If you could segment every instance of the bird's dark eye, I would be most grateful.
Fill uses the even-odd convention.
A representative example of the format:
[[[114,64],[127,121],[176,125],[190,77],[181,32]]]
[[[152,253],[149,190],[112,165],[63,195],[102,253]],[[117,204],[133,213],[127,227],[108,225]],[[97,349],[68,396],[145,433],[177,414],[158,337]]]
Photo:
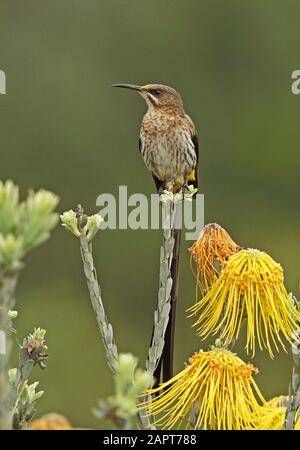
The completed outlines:
[[[154,95],[160,95],[161,94],[161,90],[157,89],[154,89],[150,90],[150,93]]]

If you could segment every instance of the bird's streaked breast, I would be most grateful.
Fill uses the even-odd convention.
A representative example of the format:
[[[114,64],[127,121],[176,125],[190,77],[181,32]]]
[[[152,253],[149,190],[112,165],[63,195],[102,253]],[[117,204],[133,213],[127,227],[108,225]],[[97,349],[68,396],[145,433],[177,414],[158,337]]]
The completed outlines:
[[[157,178],[164,181],[172,179],[183,181],[191,172],[195,168],[197,161],[197,157],[192,137],[190,122],[183,117],[155,113],[157,114],[145,114],[142,124],[140,136],[141,142],[141,152],[147,167]]]

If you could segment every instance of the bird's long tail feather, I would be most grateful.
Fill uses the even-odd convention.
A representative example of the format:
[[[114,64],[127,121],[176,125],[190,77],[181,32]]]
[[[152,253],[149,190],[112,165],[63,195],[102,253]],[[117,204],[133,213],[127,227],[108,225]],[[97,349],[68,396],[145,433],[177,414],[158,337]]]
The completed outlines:
[[[173,281],[171,293],[171,306],[169,316],[169,320],[165,336],[165,343],[162,355],[158,365],[154,373],[155,385],[157,386],[161,380],[161,375],[163,375],[163,380],[164,382],[172,378],[173,374],[174,345],[175,331],[176,304],[178,292],[179,272],[179,259],[180,253],[181,231],[180,229],[174,229],[174,244],[172,261],[171,266],[171,277]]]

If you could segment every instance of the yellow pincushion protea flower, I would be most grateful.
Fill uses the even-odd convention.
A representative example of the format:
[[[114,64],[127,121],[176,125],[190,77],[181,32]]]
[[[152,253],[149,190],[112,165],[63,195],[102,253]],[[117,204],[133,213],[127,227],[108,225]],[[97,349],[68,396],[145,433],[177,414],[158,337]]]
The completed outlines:
[[[226,230],[216,223],[212,223],[205,226],[197,239],[189,250],[196,264],[196,269],[194,272],[200,288],[203,293],[207,291],[213,282],[217,279],[220,270],[230,255],[237,252],[241,249],[232,239]]]
[[[288,402],[288,396],[284,395],[282,395],[274,397],[267,402],[269,406],[276,408],[286,407]]]
[[[196,429],[252,429],[256,414],[260,407],[258,401],[265,403],[264,399],[253,379],[252,375],[259,371],[251,364],[246,364],[235,354],[223,348],[213,348],[209,351],[201,351],[195,354],[190,358],[184,370],[179,373],[167,382],[154,389],[150,389],[147,394],[154,395],[151,401],[147,401],[139,406],[147,411],[147,415],[159,415],[154,423],[164,429],[180,428],[183,424],[185,428],[192,426]],[[192,425],[189,415],[193,410],[197,416]]]
[[[247,334],[246,349],[254,355],[256,339],[261,350],[264,346],[268,351],[273,358],[272,343],[279,352],[278,343],[285,349],[280,333],[285,337],[288,342],[292,344],[294,332],[299,329],[300,314],[293,304],[291,297],[287,293],[283,280],[283,270],[280,264],[276,263],[269,255],[261,251],[252,249],[244,249],[230,256],[218,278],[204,297],[188,310],[193,315],[200,313],[199,317],[194,326],[198,326],[198,334],[205,339],[210,334],[218,333],[225,346],[230,345],[233,339],[238,337],[243,318],[247,316]]]
[[[280,406],[276,407],[269,404],[265,404],[267,405],[262,406],[257,416],[256,417],[254,425],[254,429],[261,430],[280,430],[283,428],[285,417],[286,407]]]
[[[281,395],[270,400],[264,405],[260,409],[258,414],[255,419],[254,429],[261,430],[279,430],[283,429],[285,421],[286,409],[288,401],[288,396]],[[294,426],[294,430],[300,430],[300,418],[298,418]]]
[[[285,418],[286,408],[282,407],[277,408],[267,407],[262,407],[261,416],[257,419],[257,423],[254,427],[254,429],[261,430],[281,430],[283,427]]]
[[[300,428],[300,417],[296,422],[294,428],[294,430],[298,430],[299,432]]]

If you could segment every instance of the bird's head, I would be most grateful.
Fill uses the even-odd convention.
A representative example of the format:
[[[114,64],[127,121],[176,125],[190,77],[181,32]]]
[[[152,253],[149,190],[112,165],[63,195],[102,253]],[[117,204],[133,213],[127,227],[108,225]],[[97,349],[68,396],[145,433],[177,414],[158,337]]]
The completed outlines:
[[[117,87],[129,89],[137,91],[145,100],[150,110],[151,109],[170,108],[182,110],[183,108],[183,104],[180,96],[175,89],[165,85],[153,84],[149,84],[142,86],[135,85],[129,84],[116,84],[111,87]]]

